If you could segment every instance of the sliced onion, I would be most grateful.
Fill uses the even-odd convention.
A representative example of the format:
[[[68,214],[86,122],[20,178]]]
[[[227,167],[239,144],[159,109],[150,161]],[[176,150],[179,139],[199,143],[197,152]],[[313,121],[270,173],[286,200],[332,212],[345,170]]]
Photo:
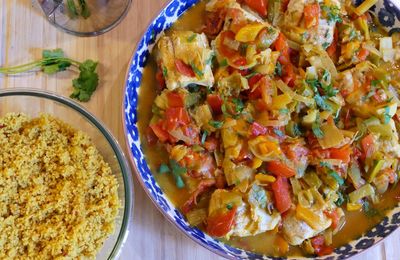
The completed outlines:
[[[311,106],[315,104],[315,102],[313,98],[310,98],[302,96],[296,93],[281,80],[280,80],[276,82],[276,86],[284,93],[289,95],[291,98],[300,102],[302,102],[309,106]]]

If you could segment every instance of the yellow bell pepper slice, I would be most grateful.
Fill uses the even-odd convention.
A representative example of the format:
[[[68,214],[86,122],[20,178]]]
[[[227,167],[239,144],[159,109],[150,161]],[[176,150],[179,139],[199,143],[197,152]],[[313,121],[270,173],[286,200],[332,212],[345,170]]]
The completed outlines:
[[[272,183],[276,181],[276,178],[274,176],[270,175],[262,174],[263,173],[258,173],[255,177],[255,179],[259,181],[259,182],[266,183]]]
[[[252,169],[256,169],[260,167],[262,165],[263,161],[260,159],[256,157],[252,160]]]
[[[249,42],[254,41],[261,30],[267,26],[264,24],[258,23],[254,23],[256,24],[249,24],[241,28],[235,37],[235,40],[241,42]]]
[[[281,109],[286,108],[288,104],[292,101],[292,99],[289,95],[285,93],[286,94],[278,95],[272,98],[272,103],[271,108],[274,109]]]
[[[302,205],[297,205],[296,210],[296,217],[301,220],[302,220],[307,223],[310,227],[316,230],[318,230],[320,227],[320,217],[312,211],[310,209],[300,206]]]
[[[350,211],[357,211],[361,209],[362,205],[363,204],[356,203],[352,203],[348,202],[347,205],[347,210]]]

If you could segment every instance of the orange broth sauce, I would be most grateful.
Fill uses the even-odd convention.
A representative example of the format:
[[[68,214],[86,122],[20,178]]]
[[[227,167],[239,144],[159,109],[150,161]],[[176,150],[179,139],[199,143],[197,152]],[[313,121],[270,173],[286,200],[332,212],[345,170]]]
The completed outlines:
[[[158,145],[149,147],[146,138],[146,134],[152,115],[151,107],[156,96],[157,82],[155,76],[157,67],[155,59],[152,55],[148,60],[146,67],[144,68],[142,82],[139,95],[138,114],[138,124],[142,147],[146,158],[154,177],[172,203],[178,207],[184,203],[190,195],[186,189],[178,189],[172,176],[167,174],[158,174],[157,171],[159,165],[168,159],[165,149]],[[400,185],[394,188],[390,187],[386,194],[382,196],[381,201],[378,205],[374,205],[382,215],[372,218],[367,216],[360,211],[350,212],[345,211],[346,217],[346,221],[343,227],[337,234],[333,236],[333,246],[338,247],[360,237],[364,233],[381,221],[385,215],[386,211],[393,208],[397,203],[395,197],[400,195]],[[230,240],[222,239],[227,244],[262,254],[278,256],[280,254],[274,242],[277,237],[273,230],[255,236],[245,237],[231,237]],[[200,31],[203,24],[204,24],[205,2],[201,2],[189,10],[172,26],[172,30],[185,30]],[[305,255],[298,247],[290,247],[288,255]]]

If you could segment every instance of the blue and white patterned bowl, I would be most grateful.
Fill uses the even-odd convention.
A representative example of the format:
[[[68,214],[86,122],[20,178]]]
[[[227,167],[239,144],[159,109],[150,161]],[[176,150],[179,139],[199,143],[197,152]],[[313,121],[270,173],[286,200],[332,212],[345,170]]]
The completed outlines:
[[[286,259],[264,256],[230,246],[209,236],[197,228],[191,227],[180,212],[169,200],[155,180],[151,172],[147,163],[141,147],[138,129],[137,120],[138,95],[141,83],[143,69],[152,50],[157,40],[163,31],[167,29],[185,12],[191,7],[196,4],[200,0],[172,0],[157,16],[150,25],[139,43],[128,70],[126,84],[123,108],[126,138],[132,161],[135,167],[135,171],[140,182],[149,196],[161,212],[184,233],[196,242],[208,249],[222,256],[233,259]],[[400,207],[398,207],[389,212],[382,222],[358,239],[346,245],[335,249],[333,254],[320,258],[330,260],[347,258],[357,254],[381,241],[400,226]],[[391,32],[400,31],[400,11],[388,0],[379,0],[378,4],[370,9],[378,15],[381,23]],[[358,0],[355,4],[359,4],[364,1]]]

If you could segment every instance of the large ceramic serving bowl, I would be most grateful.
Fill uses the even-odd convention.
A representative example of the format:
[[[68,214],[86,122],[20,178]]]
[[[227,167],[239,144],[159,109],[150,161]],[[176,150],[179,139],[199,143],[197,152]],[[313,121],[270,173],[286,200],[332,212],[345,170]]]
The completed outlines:
[[[121,205],[116,219],[114,232],[106,239],[102,247],[96,256],[96,260],[117,259],[128,233],[128,224],[132,215],[133,203],[133,187],[131,173],[128,163],[121,149],[116,140],[106,128],[102,122],[97,119],[83,107],[71,99],[63,97],[53,93],[36,89],[0,89],[0,118],[9,112],[23,113],[31,117],[36,117],[43,113],[51,115],[88,134],[103,157],[105,161],[109,164],[118,184],[118,195]]]
[[[168,29],[177,19],[191,7],[196,4],[200,0],[173,0],[157,15],[146,31],[139,43],[136,51],[133,56],[131,63],[128,69],[123,107],[123,111],[125,122],[125,131],[127,143],[132,161],[135,167],[135,171],[140,182],[150,198],[165,217],[184,233],[196,242],[210,250],[222,256],[233,259],[235,258],[250,259],[286,259],[284,258],[276,258],[257,254],[230,246],[220,241],[209,236],[197,228],[190,226],[181,213],[178,208],[173,205],[156,181],[153,176],[146,161],[145,156],[141,148],[137,119],[138,112],[137,109],[143,69],[152,50],[156,42],[164,30]],[[357,254],[381,241],[400,226],[400,206],[387,213],[384,219],[376,226],[358,239],[351,242],[334,250],[333,254],[319,259],[344,259]],[[389,0],[379,0],[376,6],[371,7],[371,11],[375,12],[383,26],[390,32],[400,31],[400,12]],[[358,0],[355,4],[359,4],[364,1]]]

